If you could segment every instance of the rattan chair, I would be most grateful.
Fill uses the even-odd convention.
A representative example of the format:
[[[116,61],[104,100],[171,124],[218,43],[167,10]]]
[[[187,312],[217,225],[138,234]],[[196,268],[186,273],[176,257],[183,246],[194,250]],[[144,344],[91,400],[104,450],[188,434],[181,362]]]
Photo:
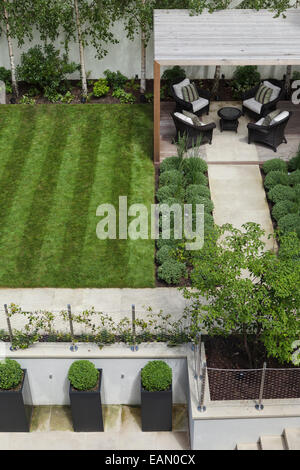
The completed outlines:
[[[200,127],[188,123],[184,121],[178,117],[173,113],[171,113],[176,129],[176,134],[175,141],[178,141],[179,136],[187,136],[187,149],[197,145],[201,145],[207,143],[212,144],[213,132],[217,125],[213,122],[204,125]]]
[[[262,80],[262,82],[255,87],[245,93],[242,98],[243,104],[242,111],[243,109],[243,114],[248,114],[252,118],[256,120],[260,119],[268,114],[272,111],[276,109],[277,104],[280,100],[284,99],[284,86],[283,82],[275,79],[267,79],[269,80]],[[277,98],[267,103],[261,105],[261,109],[259,103],[255,100],[255,96],[258,90],[261,83],[265,82],[265,81],[269,82],[280,89],[279,96],[278,94]],[[250,109],[254,106],[254,109]],[[251,106],[251,102],[252,100],[252,106]]]
[[[247,127],[248,127],[248,143],[251,144],[251,142],[258,142],[269,146],[276,152],[278,146],[282,143],[287,143],[287,140],[285,136],[285,129],[290,118],[293,112],[289,112],[289,115],[285,118],[268,126],[266,126],[256,123],[249,123]]]
[[[210,95],[209,91],[196,87],[199,95],[199,100],[201,108],[195,110],[194,103],[185,101],[178,96],[174,88],[176,84],[172,84],[170,92],[175,101],[176,105],[176,112],[182,112],[184,110],[191,112],[199,116],[205,113],[208,115],[210,106]]]

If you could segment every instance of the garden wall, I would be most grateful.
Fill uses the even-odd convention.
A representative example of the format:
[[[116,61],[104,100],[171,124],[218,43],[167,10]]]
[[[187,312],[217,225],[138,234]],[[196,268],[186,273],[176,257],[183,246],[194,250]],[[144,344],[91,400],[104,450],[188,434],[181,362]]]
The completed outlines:
[[[74,360],[83,359],[89,359],[99,368],[103,368],[102,399],[103,404],[121,404],[136,405],[140,404],[140,371],[150,359],[163,359],[169,364],[173,372],[173,403],[182,404],[187,403],[188,399],[187,372],[185,347],[168,348],[164,345],[156,344],[143,345],[140,351],[132,352],[129,346],[117,345],[106,347],[101,350],[95,345],[80,345],[77,352],[70,352],[70,344],[63,343],[57,344],[36,345],[25,351],[10,352],[8,355],[19,362],[23,368],[27,368],[31,391],[34,405],[49,405],[53,404],[60,405],[69,404],[69,383],[67,379],[68,369]]]
[[[110,45],[108,48],[108,54],[104,59],[100,61],[95,58],[93,47],[88,47],[85,49],[86,69],[91,72],[90,78],[95,79],[101,77],[105,69],[119,70],[127,76],[131,78],[138,74],[140,77],[140,42],[139,37],[132,42],[127,38],[121,22],[114,27],[116,37],[121,41],[116,45]],[[193,78],[213,78],[215,66],[206,67],[202,66],[200,67],[186,67],[187,75]],[[259,69],[263,77],[271,77],[281,79],[285,71],[285,66],[261,66]],[[0,39],[0,65],[10,69],[8,50],[6,39],[4,35]],[[153,39],[151,39],[147,51],[147,78],[153,79]],[[21,53],[34,45],[38,42],[38,35],[35,35],[36,39],[30,43],[26,42],[23,48],[20,51],[15,43],[15,56],[16,64],[18,64],[20,59]],[[70,44],[70,58],[75,61],[79,62],[78,44]],[[221,70],[227,78],[231,78],[233,72],[236,67],[224,66]],[[57,49],[61,47],[62,37],[56,41]],[[293,67],[293,70],[300,70],[300,67]],[[79,78],[79,72],[76,77]]]

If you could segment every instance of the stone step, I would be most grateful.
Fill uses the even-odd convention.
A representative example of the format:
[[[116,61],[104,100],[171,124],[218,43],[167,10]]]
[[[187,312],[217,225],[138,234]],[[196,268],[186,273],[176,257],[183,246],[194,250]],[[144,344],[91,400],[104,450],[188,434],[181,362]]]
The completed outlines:
[[[286,444],[288,450],[300,450],[300,428],[286,428],[283,434]]]
[[[259,442],[260,442],[260,446],[262,450],[286,450],[285,439],[281,436],[277,436],[273,435],[275,436],[261,436]]]
[[[243,443],[241,444],[237,444],[236,450],[243,450],[247,451],[254,450],[260,450],[260,447],[258,443]]]

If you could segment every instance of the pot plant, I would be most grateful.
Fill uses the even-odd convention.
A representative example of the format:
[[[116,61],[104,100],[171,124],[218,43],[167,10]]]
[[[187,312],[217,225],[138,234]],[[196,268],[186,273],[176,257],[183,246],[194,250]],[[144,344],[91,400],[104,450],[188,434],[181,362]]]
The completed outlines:
[[[22,369],[20,365],[16,360],[6,359],[0,362],[0,432],[29,432],[32,413],[33,410],[31,394],[26,369]]]
[[[69,392],[74,431],[77,432],[104,432],[101,397],[102,369],[97,369],[93,363],[87,360],[80,360],[73,362],[68,373],[68,378],[70,382]]]
[[[141,370],[141,404],[142,426],[142,431],[172,431],[172,369],[163,361],[159,360],[155,360],[150,362]]]

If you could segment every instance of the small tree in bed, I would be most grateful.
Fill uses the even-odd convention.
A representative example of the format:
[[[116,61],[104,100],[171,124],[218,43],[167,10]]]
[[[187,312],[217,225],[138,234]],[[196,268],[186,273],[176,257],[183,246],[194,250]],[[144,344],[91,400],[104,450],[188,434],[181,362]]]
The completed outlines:
[[[223,336],[236,335],[241,336],[250,367],[256,366],[254,359],[257,346],[263,342],[268,354],[282,361],[291,361],[292,341],[299,339],[300,331],[299,319],[300,305],[300,243],[295,233],[280,237],[280,250],[278,255],[274,252],[266,250],[265,243],[260,240],[265,233],[256,223],[246,223],[241,231],[229,225],[218,228],[220,237],[217,246],[208,240],[205,246],[194,259],[194,270],[192,274],[192,282],[193,290],[184,289],[184,296],[192,300],[190,311],[194,323],[205,328],[209,335],[219,335]]]

